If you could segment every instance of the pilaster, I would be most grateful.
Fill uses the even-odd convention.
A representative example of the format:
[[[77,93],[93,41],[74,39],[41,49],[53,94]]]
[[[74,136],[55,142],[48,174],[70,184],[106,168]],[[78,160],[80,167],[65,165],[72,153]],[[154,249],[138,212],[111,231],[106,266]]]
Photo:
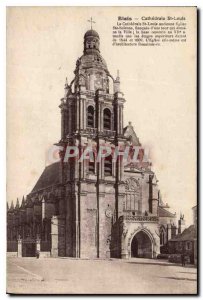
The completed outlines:
[[[51,219],[51,256],[54,257],[58,257],[58,227],[59,223],[58,225],[58,220],[57,216],[53,216]]]

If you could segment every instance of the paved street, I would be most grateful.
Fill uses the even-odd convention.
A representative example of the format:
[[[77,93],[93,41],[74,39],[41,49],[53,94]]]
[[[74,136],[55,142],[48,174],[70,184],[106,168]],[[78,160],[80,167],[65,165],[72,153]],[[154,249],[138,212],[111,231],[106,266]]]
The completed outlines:
[[[196,277],[196,268],[189,266],[184,267],[163,261],[148,259],[114,260],[83,260],[67,258],[49,258],[45,259],[25,258],[8,258],[7,263],[7,292],[14,293],[52,293],[59,294],[82,293],[97,294],[102,293],[113,294],[111,293],[132,294],[157,294],[155,293],[166,294],[192,294],[196,293],[196,288],[197,284]]]

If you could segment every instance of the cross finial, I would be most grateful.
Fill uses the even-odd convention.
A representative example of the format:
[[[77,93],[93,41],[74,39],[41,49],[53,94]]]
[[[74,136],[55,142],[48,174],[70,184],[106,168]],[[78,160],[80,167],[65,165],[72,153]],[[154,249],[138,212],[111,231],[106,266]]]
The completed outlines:
[[[94,23],[95,24],[97,22],[93,21],[92,17],[91,16],[90,20],[87,21],[91,23],[91,31],[92,29],[92,24]]]

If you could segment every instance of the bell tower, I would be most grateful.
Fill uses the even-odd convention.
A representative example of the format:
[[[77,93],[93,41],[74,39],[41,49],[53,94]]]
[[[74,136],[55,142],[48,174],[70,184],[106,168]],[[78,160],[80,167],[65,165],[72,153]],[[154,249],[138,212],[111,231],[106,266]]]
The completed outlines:
[[[74,74],[74,78],[69,85],[66,79],[64,96],[61,100],[61,139],[59,143],[64,149],[61,153],[62,179],[62,184],[64,185],[65,195],[64,201],[66,226],[66,255],[70,256],[94,258],[95,257],[106,257],[110,256],[110,247],[109,240],[111,235],[112,225],[118,218],[122,211],[123,195],[125,189],[123,179],[123,164],[122,159],[114,160],[112,155],[116,147],[123,147],[125,140],[123,133],[123,106],[125,101],[123,94],[120,90],[120,78],[118,73],[115,80],[109,72],[106,63],[100,53],[100,38],[98,33],[91,28],[84,34],[84,48],[83,55],[77,60]],[[63,159],[68,146],[76,146],[78,150],[77,156],[67,162]],[[88,148],[94,149],[90,159],[81,160],[81,154]],[[110,82],[113,86],[113,93],[110,95],[109,88]],[[104,148],[109,150],[109,155],[107,156],[102,152]],[[100,161],[98,158],[98,153],[102,154]]]
[[[99,48],[100,44],[100,41],[98,33],[94,30],[93,31],[92,29],[87,31],[84,37],[84,54],[92,53],[95,52],[95,53],[98,52],[98,53],[100,52]]]

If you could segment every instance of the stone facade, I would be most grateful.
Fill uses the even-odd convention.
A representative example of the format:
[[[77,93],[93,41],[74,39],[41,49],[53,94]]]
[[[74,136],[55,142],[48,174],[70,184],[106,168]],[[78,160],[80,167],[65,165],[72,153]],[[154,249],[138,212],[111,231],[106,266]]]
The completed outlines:
[[[79,161],[79,154],[90,145],[98,150],[107,145],[113,152],[117,147],[121,148],[137,146],[142,146],[131,124],[124,128],[123,121],[124,96],[120,89],[120,83],[119,72],[115,79],[109,72],[105,61],[100,54],[100,39],[98,33],[93,30],[88,30],[84,37],[84,54],[76,61],[75,76],[70,85],[66,80],[65,93],[60,105],[61,115],[61,138],[57,144],[60,148],[60,162],[47,166],[31,193],[23,200],[21,205],[17,202],[16,207],[8,207],[8,240],[22,240],[22,247],[29,244],[28,239],[36,240],[41,243],[40,251],[45,255],[48,251],[53,256],[65,256],[85,258],[106,258],[110,257],[127,258],[134,256],[141,257],[156,257],[160,252],[160,233],[170,225],[172,221],[162,216],[163,208],[167,212],[160,197],[158,182],[149,162],[143,162],[141,153],[139,153],[139,160],[135,163],[129,163],[122,158],[115,161],[110,157],[102,158],[101,162],[97,162],[95,154],[92,161],[88,160]],[[66,148],[76,146],[80,149],[78,155],[66,162]],[[168,232],[163,243],[168,242]],[[109,92],[113,86],[113,93]],[[177,218],[173,214],[172,219]]]

